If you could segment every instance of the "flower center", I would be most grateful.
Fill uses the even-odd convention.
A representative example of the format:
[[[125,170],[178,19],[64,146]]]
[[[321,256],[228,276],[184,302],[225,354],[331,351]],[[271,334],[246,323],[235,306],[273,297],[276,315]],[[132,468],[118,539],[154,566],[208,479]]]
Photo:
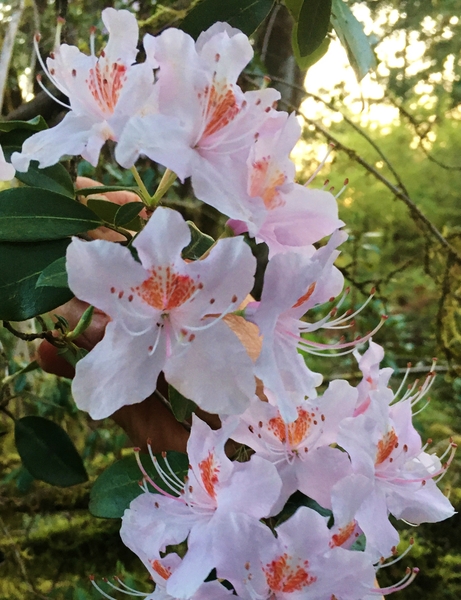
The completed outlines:
[[[216,499],[216,494],[215,487],[219,481],[218,475],[220,470],[219,465],[215,462],[215,458],[212,452],[210,451],[207,458],[200,462],[198,466],[200,471],[202,481],[205,489],[211,498]]]
[[[286,443],[288,434],[288,442],[291,447],[297,446],[299,444],[305,439],[310,428],[314,414],[307,412],[305,409],[297,408],[298,418],[292,423],[286,424],[280,415],[269,420],[268,427],[282,443]]]
[[[115,62],[110,65],[104,60],[104,66],[98,61],[93,69],[90,69],[88,78],[86,82],[94,99],[104,113],[113,114],[121,91],[126,80],[126,74],[127,68],[122,64]]]
[[[206,125],[202,135],[202,139],[208,137],[221,130],[233,120],[240,110],[237,104],[235,95],[231,87],[222,84],[219,90],[216,85],[212,85],[211,88],[205,88],[204,95],[207,101],[204,114]]]
[[[261,196],[265,205],[268,210],[272,210],[285,204],[278,192],[277,187],[283,184],[287,178],[281,171],[270,169],[271,166],[270,157],[265,157],[252,163],[252,169],[250,177],[250,188],[249,192],[252,197]]]
[[[265,566],[264,571],[268,585],[273,592],[282,592],[287,593],[299,591],[315,582],[317,578],[309,574],[307,570],[309,564],[307,559],[300,564],[290,565],[289,562],[290,557],[286,553]]]
[[[375,466],[382,464],[385,460],[389,458],[396,445],[398,442],[398,438],[393,428],[387,433],[385,434],[381,440],[379,440],[377,448],[377,453],[375,462]]]
[[[190,299],[196,290],[204,286],[200,283],[197,285],[191,277],[174,272],[170,266],[163,268],[161,266],[151,269],[151,275],[139,286],[133,289],[139,296],[142,300],[154,308],[163,311],[169,311],[180,306]]]

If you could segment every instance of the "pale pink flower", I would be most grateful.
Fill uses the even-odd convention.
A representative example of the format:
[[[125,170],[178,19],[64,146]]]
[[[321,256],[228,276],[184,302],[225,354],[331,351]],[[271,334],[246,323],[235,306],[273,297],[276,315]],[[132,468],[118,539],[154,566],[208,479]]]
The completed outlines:
[[[243,202],[251,212],[251,216],[246,220],[231,220],[227,223],[237,233],[247,232],[259,242],[266,242],[269,248],[269,256],[282,252],[298,250],[310,253],[314,250],[311,245],[345,224],[338,217],[337,201],[331,193],[320,190],[311,190],[294,182],[295,166],[288,156],[300,137],[301,130],[295,114],[279,113],[276,118],[267,121],[253,145],[246,166],[248,175],[246,189],[240,192]]]
[[[105,580],[107,586],[118,592],[147,600],[177,600],[166,591],[166,585],[169,579],[182,563],[181,558],[175,553],[171,553],[162,558],[158,557],[143,560],[149,571],[151,578],[155,584],[155,590],[149,594],[144,594],[124,583],[122,579],[118,577],[113,577],[117,584],[113,584],[110,580]],[[192,596],[190,600],[229,600],[233,593],[216,581],[203,583]],[[111,596],[102,590],[95,582],[93,578],[91,578],[92,585],[106,598],[114,600]]]
[[[72,389],[78,407],[87,411],[96,419],[106,417],[122,406],[142,401],[154,391],[159,373],[163,371],[168,382],[204,409],[225,415],[243,412],[254,392],[253,364],[237,337],[222,320],[226,314],[236,309],[252,288],[256,261],[242,238],[229,238],[220,240],[205,259],[188,263],[181,258],[181,250],[190,242],[190,230],[180,214],[168,208],[158,208],[133,243],[141,262],[136,261],[127,247],[101,240],[86,242],[74,238],[67,251],[67,267],[70,287],[77,297],[99,308],[111,317],[104,337],[88,355],[78,362]]]
[[[300,507],[293,516],[276,528],[277,541],[260,549],[260,563],[250,562],[246,582],[248,598],[266,600],[329,600],[333,598],[340,600],[360,600],[373,590],[375,573],[370,557],[367,553],[351,551],[336,547],[330,548],[330,532],[324,518],[316,512],[306,507]]]
[[[150,493],[146,484],[145,491],[133,501],[123,516],[121,534],[123,542],[145,562],[157,557],[168,545],[177,544],[187,539],[187,552],[182,562],[166,582],[166,592],[176,598],[190,598],[197,591],[212,569],[216,568],[218,577],[230,581],[238,591],[243,589],[243,582],[246,572],[245,564],[257,556],[258,548],[273,540],[273,535],[260,519],[271,515],[273,506],[280,493],[281,481],[273,464],[257,456],[244,463],[230,461],[225,454],[224,446],[235,425],[231,421],[218,431],[213,431],[203,422],[194,415],[190,438],[188,442],[189,471],[185,483],[171,476],[171,471],[161,471],[158,461],[154,462],[163,479],[170,482],[171,493]],[[153,483],[144,472],[145,481]]]
[[[41,59],[42,66],[53,84],[69,98],[71,110],[57,126],[34,134],[24,142],[21,153],[14,153],[11,160],[18,171],[27,171],[30,160],[37,160],[41,168],[55,164],[65,155],[81,155],[96,167],[101,148],[107,139],[117,141],[128,119],[152,101],[154,78],[152,64],[133,64],[137,55],[138,27],[135,16],[128,11],[107,8],[102,11],[102,20],[109,33],[109,41],[99,57],[95,55],[93,45],[94,33],[92,37],[92,52],[90,56],[83,54],[77,47],[64,44],[57,47],[45,65]]]
[[[360,355],[356,349],[354,352],[354,356],[363,375],[362,381],[358,384],[357,389],[359,393],[358,397],[356,410],[354,416],[363,413],[371,403],[370,392],[376,390],[380,390],[382,395],[385,391],[393,372],[393,368],[386,368],[380,369],[379,366],[384,357],[384,351],[382,347],[375,343],[370,338],[369,343],[369,347],[363,355]]]
[[[323,395],[313,400],[300,402],[296,408],[297,412],[297,420],[289,424],[285,423],[278,409],[270,404],[256,399],[251,403],[249,408],[239,417],[239,425],[232,434],[232,438],[251,447],[258,455],[275,464],[283,483],[282,491],[276,509],[281,510],[291,494],[298,490],[315,500],[324,507],[331,508],[331,488],[340,479],[350,472],[350,462],[347,454],[328,446],[336,442],[339,425],[344,418],[352,416],[358,392],[345,381],[334,380]]]
[[[15,169],[12,164],[6,161],[3,150],[0,144],[0,181],[9,181],[15,177]]]
[[[199,37],[196,43],[190,36],[177,29],[168,29],[155,38],[148,35],[144,40],[148,60],[158,66],[156,88],[158,88],[159,114],[134,118],[127,126],[116,149],[116,158],[122,166],[131,167],[141,153],[172,170],[182,180],[190,176],[195,195],[230,217],[239,219],[251,217],[251,210],[242,203],[239,190],[245,189],[245,163],[259,129],[276,114],[272,107],[280,94],[273,89],[243,93],[236,82],[240,73],[253,56],[253,50],[246,35],[224,23],[216,23]]]
[[[244,316],[259,327],[263,340],[261,353],[256,363],[255,372],[272,394],[284,420],[290,423],[297,418],[296,406],[300,397],[315,398],[316,388],[322,382],[322,375],[313,372],[308,368],[302,355],[298,353],[298,347],[305,349],[310,343],[301,334],[325,326],[328,318],[312,324],[300,319],[304,314],[317,303],[321,303],[338,294],[342,288],[343,282],[342,274],[332,265],[339,253],[335,248],[347,237],[345,233],[338,231],[331,237],[327,245],[316,251],[311,258],[297,253],[276,254],[269,262],[265,275],[261,301],[248,306]]]
[[[447,453],[451,450],[451,456],[444,466],[435,454],[428,454],[422,446],[420,437],[412,424],[411,399],[406,399],[389,407],[387,394],[381,400],[376,397],[377,392],[371,392],[371,404],[366,413],[344,420],[340,426],[338,444],[347,451],[350,457],[354,480],[360,479],[362,483],[353,485],[343,482],[334,494],[344,497],[345,488],[349,489],[351,502],[358,507],[355,519],[367,538],[367,548],[376,558],[390,555],[393,547],[398,544],[399,536],[388,517],[389,513],[400,519],[416,524],[441,521],[453,515],[454,510],[449,501],[437,487],[434,480],[444,474],[453,456],[454,450],[450,444]]]

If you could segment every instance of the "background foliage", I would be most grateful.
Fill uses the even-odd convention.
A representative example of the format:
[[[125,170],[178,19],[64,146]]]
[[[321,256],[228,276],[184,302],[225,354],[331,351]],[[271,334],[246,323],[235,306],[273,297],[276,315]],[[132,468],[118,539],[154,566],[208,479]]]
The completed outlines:
[[[359,111],[344,80],[333,88],[316,90],[323,101],[302,102],[313,91],[301,87],[310,60],[303,59],[297,38],[302,22],[292,35],[293,16],[298,19],[303,3],[290,0],[285,4],[260,1],[253,7],[261,24],[254,35],[256,59],[242,78],[242,86],[260,85],[262,75],[270,75],[283,94],[282,103],[290,110],[299,110],[305,124],[304,141],[297,155],[300,181],[306,180],[318,164],[329,140],[337,145],[313,186],[319,187],[326,177],[339,190],[346,176],[351,182],[339,198],[341,214],[350,236],[338,263],[352,287],[347,302],[354,308],[363,303],[374,285],[378,294],[357,319],[357,332],[369,331],[384,311],[390,317],[375,339],[386,349],[385,365],[397,369],[393,382],[396,389],[408,362],[412,363],[412,378],[425,377],[432,356],[439,355],[438,376],[429,406],[415,418],[423,438],[433,438],[433,450],[443,451],[450,437],[461,440],[461,329],[460,298],[461,214],[459,194],[461,187],[461,83],[460,28],[461,0],[430,1],[350,0],[347,4],[362,22],[377,55],[377,69],[370,75],[380,93],[367,97],[365,84],[359,89]],[[96,519],[88,513],[89,491],[96,476],[117,459],[130,455],[125,434],[109,419],[96,423],[77,411],[71,399],[69,382],[36,370],[11,377],[33,359],[35,346],[19,341],[2,328],[0,366],[0,599],[48,598],[82,600],[99,597],[86,579],[92,573],[100,577],[123,574],[130,586],[150,590],[143,567],[118,539],[119,520]],[[31,35],[40,27],[44,52],[52,49],[56,11],[66,15],[65,39],[88,52],[88,32],[91,25],[101,26],[98,14],[108,3],[79,0],[58,3],[42,1],[0,4],[2,45],[15,12],[22,9],[2,107],[5,118],[31,118],[40,112],[51,126],[60,118],[60,111],[33,82],[37,66],[31,54]],[[399,594],[405,600],[431,597],[452,599],[461,596],[461,526],[458,514],[449,521],[404,532],[404,540],[415,535],[416,543],[410,555],[379,577],[382,584],[399,579],[406,565],[417,565],[422,570],[413,585]],[[15,445],[12,418],[47,417],[69,434],[83,460],[90,480],[72,487],[58,488],[36,480],[22,465]],[[193,17],[186,15],[198,3],[187,0],[111,3],[117,8],[128,8],[137,14],[144,32],[156,33],[172,24],[194,29]],[[213,236],[220,222],[216,212],[195,199],[187,185],[174,187],[165,201],[194,220],[199,228]],[[110,146],[96,170],[84,161],[67,165],[71,174],[88,175],[108,185],[135,183],[112,159]],[[341,376],[358,383],[357,365],[351,356],[334,361],[310,361],[329,378]],[[459,512],[461,504],[461,459],[456,460],[442,483]],[[153,193],[162,171],[146,162],[140,169],[149,191]],[[326,50],[335,34],[327,21],[315,59]],[[370,117],[376,107],[394,111],[392,119],[384,124]]]

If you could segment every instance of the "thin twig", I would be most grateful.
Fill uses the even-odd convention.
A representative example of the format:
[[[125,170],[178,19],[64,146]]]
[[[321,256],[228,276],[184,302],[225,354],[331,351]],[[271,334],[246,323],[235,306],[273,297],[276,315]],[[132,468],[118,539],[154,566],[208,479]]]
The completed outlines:
[[[56,346],[57,340],[49,330],[38,333],[32,333],[30,334],[24,333],[13,328],[13,326],[7,321],[3,321],[3,326],[11,333],[16,337],[24,341],[34,341],[38,339],[44,339]]]
[[[417,119],[406,109],[398,102],[388,95],[388,100],[399,110],[400,114],[406,118],[413,127],[415,132],[419,139],[419,144],[418,144],[422,151],[429,160],[444,170],[455,171],[461,171],[461,166],[448,165],[433,156],[424,146],[424,141],[430,130],[430,126],[426,127],[424,134],[420,134],[419,130],[423,124],[423,123],[417,121]]]
[[[270,79],[274,81],[283,83],[288,86],[301,92],[308,97],[310,97],[317,101],[322,103],[328,108],[334,112],[339,113],[347,124],[349,125],[371,145],[388,167],[395,179],[397,184],[406,195],[409,195],[408,191],[401,178],[390,161],[379,147],[367,133],[343,112],[338,109],[333,103],[328,101],[313,93],[306,90],[301,86],[294,84],[292,84],[277,76],[269,75]]]
[[[409,209],[414,218],[422,222],[443,247],[445,247],[458,263],[461,264],[461,257],[457,250],[452,246],[436,227],[424,214],[411,199],[408,195],[394,185],[375,168],[366,161],[354,150],[343,144],[324,127],[313,120],[305,116],[302,112],[297,111],[304,120],[325,136],[327,140],[334,144],[337,149],[344,152],[353,160],[364,167],[370,173],[383,184],[398,198],[404,202]]]

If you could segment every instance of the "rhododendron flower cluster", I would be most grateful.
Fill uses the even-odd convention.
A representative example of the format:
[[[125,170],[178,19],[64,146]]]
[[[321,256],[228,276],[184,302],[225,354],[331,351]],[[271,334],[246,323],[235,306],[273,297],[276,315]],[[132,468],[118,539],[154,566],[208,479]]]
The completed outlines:
[[[412,423],[412,413],[434,380],[431,372],[421,389],[393,393],[388,385],[392,370],[379,367],[385,352],[370,339],[379,328],[355,340],[321,343],[310,335],[323,329],[333,333],[348,326],[355,315],[342,311],[344,279],[334,263],[346,238],[335,197],[329,192],[304,186],[295,180],[295,167],[289,155],[301,133],[296,116],[276,110],[276,90],[242,91],[237,79],[254,54],[247,36],[226,24],[218,22],[194,40],[181,30],[171,29],[143,39],[146,61],[136,64],[138,28],[133,14],[108,8],[102,14],[110,39],[101,54],[83,55],[77,48],[62,44],[43,65],[52,82],[69,97],[70,110],[58,126],[31,136],[11,161],[20,172],[36,159],[42,167],[56,163],[63,155],[79,154],[96,165],[103,142],[114,140],[116,161],[131,169],[141,154],[167,168],[166,180],[191,178],[194,195],[229,218],[225,234],[199,260],[187,260],[181,255],[191,240],[190,228],[178,211],[156,205],[156,196],[143,197],[151,217],[129,245],[100,240],[90,241],[74,238],[67,251],[68,281],[75,295],[111,317],[103,339],[77,365],[72,391],[77,405],[96,419],[108,416],[123,406],[138,403],[154,392],[161,372],[168,383],[202,410],[219,415],[222,427],[215,431],[194,414],[187,449],[189,467],[185,480],[174,472],[165,453],[161,462],[152,453],[153,467],[165,485],[160,488],[139,458],[140,493],[123,514],[121,539],[143,562],[157,587],[148,598],[219,599],[232,595],[251,600],[367,600],[402,589],[414,579],[418,569],[410,569],[398,583],[382,590],[376,587],[375,574],[395,553],[400,537],[389,516],[415,524],[440,521],[453,515],[453,507],[436,484],[450,463],[455,447],[450,443],[443,458],[428,452]],[[332,380],[321,390],[322,375],[311,370],[306,354],[327,355],[353,351],[364,379],[355,387],[343,380]],[[243,234],[268,245],[269,259],[259,302],[250,297],[257,263]],[[258,357],[250,356],[241,338],[228,325],[229,314],[239,318],[262,344]],[[335,301],[323,319],[308,313],[314,306]],[[240,460],[230,460],[228,441],[241,444]],[[293,493],[305,498],[294,511],[287,508]],[[11,172],[0,153],[0,175]],[[121,592],[143,596],[119,581]],[[369,346],[362,354],[355,347],[361,343]],[[181,545],[181,553],[171,552],[171,546]]]

